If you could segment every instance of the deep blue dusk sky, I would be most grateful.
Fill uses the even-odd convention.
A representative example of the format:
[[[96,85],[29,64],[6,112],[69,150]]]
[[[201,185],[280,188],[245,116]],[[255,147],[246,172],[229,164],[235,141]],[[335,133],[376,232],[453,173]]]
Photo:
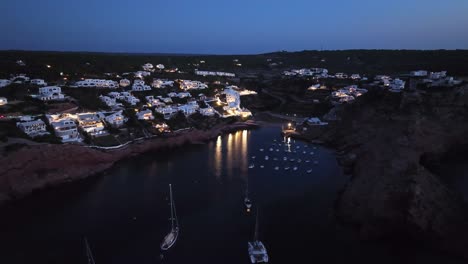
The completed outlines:
[[[324,1],[304,0],[236,0],[232,1],[214,0],[69,0],[0,0],[0,30],[1,34],[0,49],[76,51],[188,53],[219,54],[249,54],[285,50],[292,51],[309,49],[468,49],[468,0],[328,0]]]

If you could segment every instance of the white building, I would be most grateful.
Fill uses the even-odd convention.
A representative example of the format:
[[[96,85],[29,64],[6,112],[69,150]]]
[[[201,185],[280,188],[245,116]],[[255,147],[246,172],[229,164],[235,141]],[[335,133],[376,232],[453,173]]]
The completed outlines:
[[[139,103],[140,101],[140,100],[129,93],[127,92],[122,92],[120,96],[122,100],[128,103],[133,106]]]
[[[350,78],[354,80],[362,79],[360,78],[362,77],[358,74],[352,74]]]
[[[0,97],[0,106],[6,105],[8,102],[7,98],[4,97]]]
[[[154,120],[154,118],[153,114],[151,110],[147,109],[148,110],[144,110],[137,113],[136,114],[138,120]]]
[[[389,86],[389,91],[392,92],[401,92],[405,87],[405,81],[398,79],[396,79],[392,81]]]
[[[38,85],[41,86],[47,86],[47,83],[42,79],[33,79],[29,82],[32,84]]]
[[[328,125],[328,123],[326,122],[322,122],[319,118],[315,117],[311,117],[306,120],[307,124],[312,125],[316,125],[321,126]]]
[[[359,88],[355,85],[351,85],[338,90],[339,91],[332,92],[332,97],[339,100],[337,101],[340,103],[349,102],[353,101],[358,97],[366,93],[369,90],[365,89]]]
[[[17,60],[16,63],[17,65],[21,66],[25,66],[26,64],[21,60]]]
[[[36,120],[23,122],[17,122],[17,124],[16,124],[18,128],[29,136],[32,137],[49,134],[46,129],[46,124],[41,120],[40,119]]]
[[[119,85],[116,81],[101,79],[87,79],[80,81],[76,82],[76,86],[81,87],[89,87],[108,88],[117,88],[120,86]]]
[[[200,114],[201,114],[205,116],[213,116],[215,115],[215,111],[212,107],[209,107],[205,108],[200,108],[199,110]]]
[[[0,88],[3,87],[5,87],[11,84],[11,81],[6,79],[0,79]]]
[[[60,138],[62,142],[68,142],[81,141],[81,139],[80,135],[78,131],[78,128],[74,120],[69,118],[65,118],[54,122],[50,122],[50,123],[54,130],[55,135]]]
[[[128,87],[131,83],[131,81],[127,79],[122,79],[119,81],[119,85],[122,87]]]
[[[195,74],[197,75],[206,76],[218,76],[231,77],[235,77],[235,74],[233,73],[223,72],[211,71],[207,71],[195,70]]]
[[[150,72],[154,71],[154,67],[151,63],[147,63],[143,65],[142,68],[144,71],[148,71]]]
[[[429,77],[429,78],[434,80],[441,79],[447,77],[447,73],[446,71],[442,71],[440,72],[430,72]]]
[[[416,71],[412,71],[410,74],[412,76],[416,77],[420,77],[427,76],[428,74],[428,72],[424,70],[420,70]]]
[[[134,73],[134,76],[137,78],[142,78],[148,76],[152,75],[151,74],[151,72],[143,71],[138,71]]]
[[[84,114],[79,114],[77,115],[77,119],[79,123],[80,128],[85,132],[92,136],[106,135],[106,131],[104,129],[104,125],[96,113],[82,113]]]
[[[205,84],[199,81],[181,80],[180,84],[180,88],[183,90],[201,89],[205,89],[209,87]]]
[[[164,80],[158,79],[154,79],[152,83],[152,87],[157,88],[163,88],[169,86],[173,87],[174,81]]]
[[[156,67],[157,69],[161,70],[165,69],[165,66],[162,64],[157,64]]]
[[[228,105],[228,108],[236,108],[236,109],[240,108],[240,93],[231,88],[233,87],[226,87],[226,88],[223,92],[226,96],[226,101]]]
[[[151,87],[145,84],[144,80],[134,80],[134,82],[132,86],[132,91],[147,91],[151,90]]]
[[[116,104],[116,98],[115,98],[108,96],[104,96],[102,95],[98,98],[100,98],[100,100],[104,102],[107,106],[112,107],[116,106],[117,102]]]
[[[61,92],[61,88],[57,86],[46,86],[48,87],[43,87],[39,88],[39,98],[44,101],[57,100],[62,100],[64,99],[64,95]]]
[[[117,111],[119,112],[112,113],[112,114],[105,117],[104,119],[106,122],[108,124],[113,127],[117,127],[116,128],[123,126],[126,121],[128,120],[122,113],[122,111]]]
[[[168,106],[164,107],[156,108],[155,111],[163,115],[165,119],[169,119],[175,114],[179,111],[178,107],[171,106]]]

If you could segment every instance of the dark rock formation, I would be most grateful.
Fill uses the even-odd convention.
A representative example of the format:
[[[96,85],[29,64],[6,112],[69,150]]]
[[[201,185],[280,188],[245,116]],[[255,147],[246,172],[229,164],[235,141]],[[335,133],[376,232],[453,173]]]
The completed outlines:
[[[339,219],[357,226],[362,238],[369,239],[407,236],[428,243],[436,248],[451,252],[468,258],[468,251],[463,249],[468,243],[468,211],[465,202],[443,183],[439,177],[433,174],[420,163],[421,157],[429,153],[444,153],[456,145],[468,143],[468,86],[446,91],[415,91],[410,93],[394,94],[382,92],[371,92],[355,103],[341,108],[341,120],[319,138],[335,147],[340,155],[340,163],[348,168],[352,175],[351,179],[341,194],[336,205],[336,212]]]

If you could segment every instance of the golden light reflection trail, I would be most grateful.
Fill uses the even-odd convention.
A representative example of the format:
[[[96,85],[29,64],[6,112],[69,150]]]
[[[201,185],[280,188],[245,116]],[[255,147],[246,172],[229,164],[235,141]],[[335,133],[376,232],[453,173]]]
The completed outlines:
[[[248,147],[247,149],[248,143],[248,132],[247,130],[243,130],[242,132],[241,145],[241,151],[240,156],[241,160],[240,164],[241,168],[241,176],[245,177],[247,176],[248,160]]]
[[[230,179],[232,176],[233,170],[232,172],[233,167],[234,149],[234,138],[232,134],[231,132],[228,136],[227,144],[226,149],[227,147],[226,166],[227,177],[228,176]]]
[[[215,175],[218,179],[219,178],[221,177],[222,165],[222,140],[221,136],[218,136],[216,143],[215,152]]]

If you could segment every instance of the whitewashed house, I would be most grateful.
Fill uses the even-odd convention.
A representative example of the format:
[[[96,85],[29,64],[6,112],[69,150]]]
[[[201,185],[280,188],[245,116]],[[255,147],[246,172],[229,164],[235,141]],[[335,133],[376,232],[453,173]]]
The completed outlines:
[[[360,74],[352,74],[350,78],[354,80],[358,80],[361,79],[361,78]]]
[[[133,86],[132,87],[132,91],[147,91],[151,90],[151,87],[145,84],[144,80],[134,80]]]
[[[201,89],[205,89],[209,87],[205,84],[199,81],[182,80],[180,84],[181,89],[184,90]]]
[[[199,108],[198,104],[183,104],[185,105],[180,105],[178,108],[179,111],[183,112],[185,116],[188,116],[193,114],[196,113]]]
[[[89,87],[108,88],[118,88],[119,86],[119,84],[115,81],[111,80],[99,79],[84,79],[86,80],[79,81],[75,83],[76,86],[81,87]]]
[[[147,63],[143,65],[142,68],[145,72],[146,71],[150,72],[154,71],[154,67],[151,63]]]
[[[119,85],[122,87],[126,87],[130,86],[131,82],[130,80],[126,79],[122,79],[119,81]]]
[[[151,74],[151,72],[143,71],[138,71],[134,73],[134,76],[137,78],[142,78],[148,76],[152,75]]]
[[[165,69],[165,65],[161,64],[157,64],[156,67],[157,69],[161,70]]]
[[[46,86],[48,87],[43,87],[39,88],[39,98],[44,101],[59,100],[63,100],[64,98],[64,94],[61,93],[61,88],[57,86]]]
[[[104,119],[106,122],[108,124],[113,127],[118,128],[124,125],[124,123],[128,120],[122,113],[122,111],[118,111],[118,112],[113,113],[105,117]]]
[[[154,120],[154,118],[153,114],[151,110],[147,109],[148,110],[144,110],[137,113],[136,114],[138,120]]]
[[[168,106],[164,107],[156,108],[155,111],[163,115],[165,119],[169,119],[175,114],[179,111],[178,107],[171,106]]]
[[[8,102],[7,98],[4,97],[0,97],[0,106],[6,105]]]
[[[402,91],[405,87],[405,81],[402,80],[397,78],[398,79],[393,80],[393,81],[389,86],[389,91],[397,93]]]
[[[234,73],[222,72],[207,71],[195,70],[195,74],[197,75],[206,76],[218,76],[231,77],[235,77],[235,75]]]
[[[152,87],[157,88],[163,88],[169,86],[173,87],[174,81],[164,80],[158,79],[154,79],[152,83]]]
[[[445,78],[447,77],[447,71],[443,71],[439,72],[430,72],[429,77],[431,79],[435,80]]]
[[[410,74],[411,76],[416,77],[423,77],[428,75],[428,72],[425,70],[419,70],[417,71],[412,71]]]
[[[105,130],[104,125],[101,120],[96,113],[85,113],[81,114],[78,114],[77,117],[78,122],[81,129],[88,134],[92,136],[96,136],[103,135],[107,134]]]
[[[16,63],[17,65],[22,66],[26,66],[26,64],[21,60],[17,60]]]
[[[112,107],[116,106],[117,102],[116,104],[116,98],[114,98],[109,96],[105,96],[101,95],[100,97],[99,95],[100,100],[104,102],[107,106]]]
[[[70,142],[81,141],[81,139],[80,135],[78,131],[78,128],[74,120],[69,118],[65,118],[54,122],[50,122],[50,123],[54,130],[55,135],[60,138],[62,142]]]
[[[46,125],[42,120],[38,119],[39,120],[35,120],[23,122],[17,122],[16,124],[18,128],[29,136],[32,137],[49,134],[46,129]]]
[[[5,87],[11,84],[11,81],[6,79],[0,79],[0,88]]]
[[[311,117],[306,120],[307,124],[317,126],[321,126],[328,125],[328,123],[326,122],[322,122],[319,118],[315,117]]]
[[[208,107],[206,108],[201,108],[199,109],[199,113],[205,116],[213,116],[215,115],[215,111],[212,107]]]
[[[32,84],[42,86],[47,86],[47,83],[42,79],[33,79],[29,82]]]

